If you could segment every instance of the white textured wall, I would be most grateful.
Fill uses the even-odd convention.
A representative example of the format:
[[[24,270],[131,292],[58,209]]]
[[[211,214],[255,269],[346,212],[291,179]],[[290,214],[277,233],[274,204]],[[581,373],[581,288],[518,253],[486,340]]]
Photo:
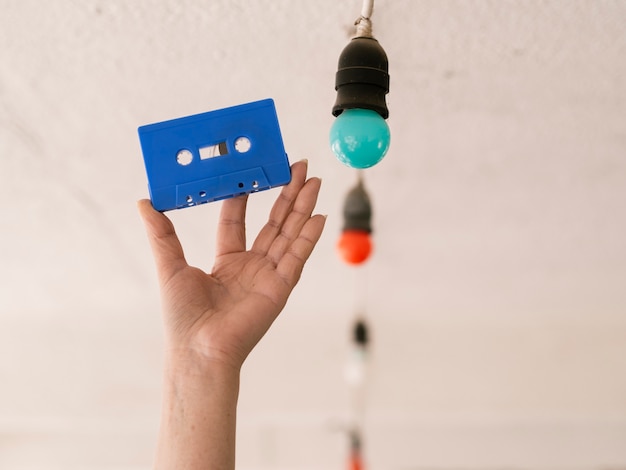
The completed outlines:
[[[3,0],[0,4],[0,392],[0,468],[13,470],[56,469],[130,470],[150,468],[159,411],[161,337],[158,300],[151,260],[133,202],[147,193],[136,129],[139,125],[267,97],[275,98],[290,159],[309,157],[311,172],[324,178],[319,210],[330,214],[326,232],[286,310],[245,366],[240,404],[239,469],[342,469],[348,443],[343,431],[351,400],[343,376],[352,317],[363,309],[372,325],[373,349],[366,418],[366,450],[370,469],[452,468],[605,469],[626,468],[626,2],[620,0],[523,0],[511,1],[377,0],[373,30],[390,57],[392,147],[384,161],[364,175],[374,204],[376,254],[362,271],[343,266],[334,254],[344,194],[354,182],[354,173],[335,161],[327,145],[336,61],[362,4],[357,0],[81,1]],[[172,213],[192,262],[209,267],[218,203]],[[250,229],[258,228],[274,195],[270,192],[251,197]]]

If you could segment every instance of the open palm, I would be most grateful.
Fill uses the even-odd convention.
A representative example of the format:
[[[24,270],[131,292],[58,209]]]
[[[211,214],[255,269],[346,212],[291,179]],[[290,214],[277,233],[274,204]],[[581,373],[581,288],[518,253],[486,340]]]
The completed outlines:
[[[148,200],[139,201],[139,209],[145,224],[157,267],[161,290],[168,347],[174,349],[190,349],[209,359],[223,362],[235,367],[239,367],[282,310],[290,293],[298,281],[305,263],[322,233],[325,217],[318,215],[312,216],[321,182],[318,178],[306,179],[307,163],[303,161],[292,165],[292,180],[281,191],[270,213],[269,219],[252,244],[250,250],[246,250],[245,214],[248,196],[241,196],[223,201],[218,227],[215,262],[211,274],[188,265],[172,223],[165,215],[154,210]]]

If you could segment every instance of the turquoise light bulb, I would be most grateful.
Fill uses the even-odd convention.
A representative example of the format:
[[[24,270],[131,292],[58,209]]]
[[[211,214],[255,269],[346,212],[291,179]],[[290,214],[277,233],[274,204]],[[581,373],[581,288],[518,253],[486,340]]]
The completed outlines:
[[[359,169],[368,168],[380,162],[387,152],[390,144],[390,130],[385,120],[375,111],[364,109],[345,109],[335,120],[330,131],[330,145],[333,152],[340,161],[348,166]]]

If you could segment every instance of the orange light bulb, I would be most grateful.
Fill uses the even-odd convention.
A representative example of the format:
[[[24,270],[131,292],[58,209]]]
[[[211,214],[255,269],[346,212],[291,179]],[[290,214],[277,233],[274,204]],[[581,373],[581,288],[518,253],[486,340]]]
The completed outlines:
[[[369,257],[372,251],[373,247],[370,235],[368,232],[361,230],[344,230],[337,244],[337,249],[342,260],[349,264],[356,265],[365,262]]]

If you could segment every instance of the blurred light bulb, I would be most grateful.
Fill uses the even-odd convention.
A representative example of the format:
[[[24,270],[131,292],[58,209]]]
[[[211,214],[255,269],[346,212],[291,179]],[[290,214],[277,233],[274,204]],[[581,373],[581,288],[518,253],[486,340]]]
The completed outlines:
[[[336,118],[331,128],[329,137],[331,149],[339,161],[348,166],[359,169],[368,168],[380,162],[387,152],[390,144],[390,133],[388,124],[376,111],[365,109],[346,109]]]
[[[353,346],[351,356],[346,368],[346,379],[349,385],[356,387],[362,386],[365,382],[368,366],[368,348],[369,336],[367,324],[359,318],[356,322],[353,328]]]
[[[337,244],[337,249],[342,260],[349,264],[357,265],[362,263],[368,259],[373,249],[373,246],[370,235],[368,232],[361,230],[344,230]]]

